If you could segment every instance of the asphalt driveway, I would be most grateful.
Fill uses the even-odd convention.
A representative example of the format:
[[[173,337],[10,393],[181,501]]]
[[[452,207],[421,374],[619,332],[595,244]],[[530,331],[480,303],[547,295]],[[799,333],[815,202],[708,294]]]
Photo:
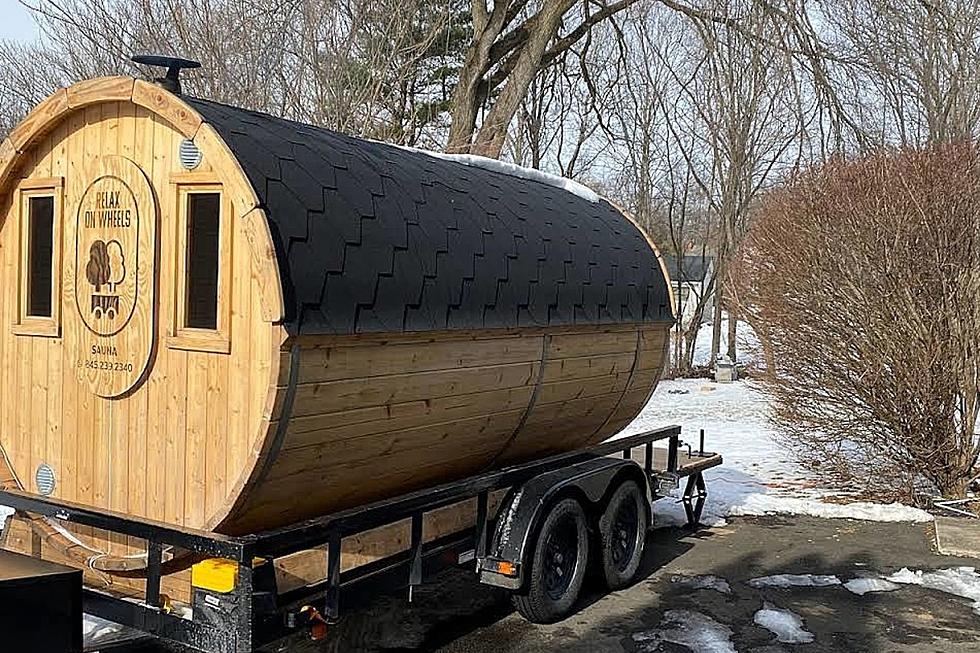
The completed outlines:
[[[980,650],[980,619],[969,599],[914,585],[899,585],[892,591],[856,595],[841,584],[858,577],[878,578],[906,567],[912,570],[954,569],[975,564],[972,560],[935,554],[930,524],[878,523],[798,517],[741,518],[722,528],[708,529],[692,534],[675,528],[651,532],[639,582],[622,592],[605,595],[593,589],[583,599],[575,616],[552,626],[532,626],[512,611],[505,593],[477,584],[472,573],[454,569],[422,587],[411,604],[401,596],[381,597],[366,608],[348,616],[327,642],[288,641],[266,650],[302,653],[372,651],[438,651],[442,653],[559,653],[686,651],[775,653],[779,651],[959,652]],[[757,612],[764,607],[779,615],[791,614],[799,619],[798,630],[813,636],[810,643],[780,643],[781,635],[755,623]],[[793,574],[804,586],[778,587],[753,580],[778,574]],[[821,587],[807,585],[807,579],[835,575],[840,582]]]

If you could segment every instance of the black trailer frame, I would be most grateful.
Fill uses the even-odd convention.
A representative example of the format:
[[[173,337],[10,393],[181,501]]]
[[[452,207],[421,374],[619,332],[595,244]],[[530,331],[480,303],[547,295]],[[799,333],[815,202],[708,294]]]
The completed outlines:
[[[464,479],[262,533],[236,537],[188,529],[16,491],[0,491],[0,504],[25,512],[145,540],[147,557],[146,588],[142,602],[117,596],[88,586],[83,589],[84,612],[205,653],[247,653],[315,623],[333,623],[340,617],[341,597],[345,606],[358,605],[378,593],[407,586],[410,593],[425,577],[447,567],[476,560],[477,572],[487,556],[492,526],[488,508],[490,492],[523,485],[538,476],[621,453],[623,460],[633,460],[634,449],[642,448],[642,461],[633,461],[642,469],[654,499],[663,498],[665,490],[677,488],[682,477],[688,478],[683,499],[690,526],[697,526],[707,495],[702,471],[722,463],[720,455],[704,451],[704,431],[698,452],[688,445],[688,463],[679,467],[680,426],[668,426],[581,450],[468,477]],[[215,610],[204,610],[196,597],[192,618],[173,615],[160,591],[164,548],[174,546],[201,558],[223,558],[237,563],[237,585]],[[345,537],[411,519],[411,544],[407,551],[341,573],[341,542]],[[276,592],[273,561],[285,555],[326,546],[327,578],[322,582],[282,593]],[[476,497],[477,513],[474,527],[423,544],[423,518],[427,513]],[[669,440],[666,470],[654,470],[654,442]],[[257,558],[270,564],[254,565]]]

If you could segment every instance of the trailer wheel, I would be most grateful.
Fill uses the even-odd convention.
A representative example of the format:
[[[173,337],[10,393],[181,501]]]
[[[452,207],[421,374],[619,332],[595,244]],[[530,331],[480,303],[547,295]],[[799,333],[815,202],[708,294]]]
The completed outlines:
[[[640,564],[649,523],[644,494],[635,481],[624,481],[616,490],[610,499],[599,522],[601,549],[601,567],[606,586],[612,590],[622,589],[631,583],[636,574]]]
[[[515,607],[522,616],[532,623],[553,623],[567,616],[577,599],[583,584],[589,557],[589,540],[586,515],[578,500],[567,498],[555,504],[543,522],[535,543],[528,583],[524,593],[514,595]]]

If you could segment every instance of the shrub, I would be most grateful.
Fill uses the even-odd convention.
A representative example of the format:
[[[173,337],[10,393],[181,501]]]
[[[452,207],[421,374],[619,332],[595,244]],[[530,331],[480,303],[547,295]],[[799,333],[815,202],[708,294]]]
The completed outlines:
[[[858,492],[889,492],[891,497],[915,501],[922,490],[960,497],[975,474],[979,449],[975,432],[980,384],[980,159],[974,145],[954,144],[913,151],[877,153],[854,161],[840,160],[801,174],[765,197],[744,241],[732,277],[732,289],[741,311],[758,331],[769,369],[758,382],[773,401],[773,418],[793,452]]]

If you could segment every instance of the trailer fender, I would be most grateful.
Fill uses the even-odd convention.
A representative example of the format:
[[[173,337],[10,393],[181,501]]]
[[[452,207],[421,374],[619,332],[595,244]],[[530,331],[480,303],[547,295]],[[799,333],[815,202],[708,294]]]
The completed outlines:
[[[534,537],[539,526],[558,498],[571,495],[579,499],[588,513],[591,507],[602,505],[613,487],[626,478],[635,479],[646,492],[648,511],[651,499],[649,485],[641,467],[632,460],[607,457],[595,457],[536,477],[520,486],[512,488],[502,504],[487,555],[477,560],[481,583],[517,590],[523,587],[526,578],[525,569],[534,549]]]

